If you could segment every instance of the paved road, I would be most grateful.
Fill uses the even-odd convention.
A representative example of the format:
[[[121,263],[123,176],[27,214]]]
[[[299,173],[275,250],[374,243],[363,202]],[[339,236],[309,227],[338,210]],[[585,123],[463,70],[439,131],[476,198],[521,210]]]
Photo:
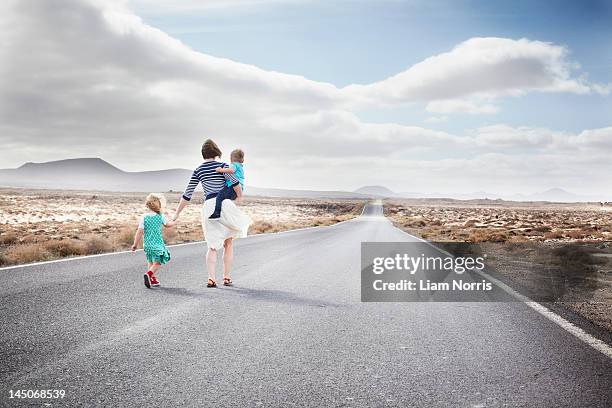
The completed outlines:
[[[8,398],[8,389],[65,389],[66,399],[52,402],[52,406],[259,406],[391,406],[511,407],[612,406],[612,361],[521,303],[360,303],[360,241],[403,241],[415,239],[396,229],[382,215],[380,206],[369,205],[361,218],[334,226],[247,238],[237,242],[234,288],[206,289],[202,264],[204,244],[172,247],[172,262],[161,273],[162,288],[147,291],[142,285],[142,253],[128,253],[0,271],[0,345],[0,406],[20,405]]]

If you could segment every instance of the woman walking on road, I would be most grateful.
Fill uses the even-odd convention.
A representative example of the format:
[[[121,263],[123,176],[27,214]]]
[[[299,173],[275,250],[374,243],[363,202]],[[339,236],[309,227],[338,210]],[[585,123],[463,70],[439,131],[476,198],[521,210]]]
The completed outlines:
[[[230,200],[223,200],[220,218],[214,219],[209,218],[214,211],[217,194],[224,188],[227,180],[236,192],[237,201],[241,199],[242,191],[238,180],[232,173],[218,173],[215,168],[227,168],[228,164],[216,160],[223,154],[214,141],[207,139],[202,146],[202,154],[204,162],[194,170],[184,193],[176,210],[174,220],[178,219],[182,211],[191,199],[193,192],[200,182],[204,190],[205,200],[202,210],[202,226],[205,240],[208,247],[206,258],[208,277],[207,287],[217,287],[215,269],[218,249],[223,248],[223,284],[227,286],[232,284],[230,273],[231,264],[233,257],[233,238],[246,237],[248,228],[252,220]]]

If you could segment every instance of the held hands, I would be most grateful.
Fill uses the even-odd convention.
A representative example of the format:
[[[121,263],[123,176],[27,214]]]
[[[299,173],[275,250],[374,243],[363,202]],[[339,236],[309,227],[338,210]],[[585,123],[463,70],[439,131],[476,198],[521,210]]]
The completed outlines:
[[[215,167],[215,172],[220,173],[224,172],[222,171],[222,167],[217,167],[216,169]]]

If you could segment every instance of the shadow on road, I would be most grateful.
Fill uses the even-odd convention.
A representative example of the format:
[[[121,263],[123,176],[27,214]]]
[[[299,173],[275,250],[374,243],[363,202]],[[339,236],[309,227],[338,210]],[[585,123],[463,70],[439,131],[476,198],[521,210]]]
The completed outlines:
[[[267,289],[242,288],[235,286],[219,289],[208,289],[203,290],[174,287],[162,287],[155,289],[155,292],[192,298],[209,299],[214,299],[235,296],[261,301],[316,307],[340,307],[343,305],[316,299],[306,298],[298,296],[294,293],[284,291]]]

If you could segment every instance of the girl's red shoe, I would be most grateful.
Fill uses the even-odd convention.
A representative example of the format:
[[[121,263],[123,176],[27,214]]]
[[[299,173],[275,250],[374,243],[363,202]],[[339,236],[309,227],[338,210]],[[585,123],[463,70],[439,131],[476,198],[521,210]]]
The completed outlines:
[[[153,275],[152,271],[147,271],[144,275],[144,284],[147,288],[151,288]]]

